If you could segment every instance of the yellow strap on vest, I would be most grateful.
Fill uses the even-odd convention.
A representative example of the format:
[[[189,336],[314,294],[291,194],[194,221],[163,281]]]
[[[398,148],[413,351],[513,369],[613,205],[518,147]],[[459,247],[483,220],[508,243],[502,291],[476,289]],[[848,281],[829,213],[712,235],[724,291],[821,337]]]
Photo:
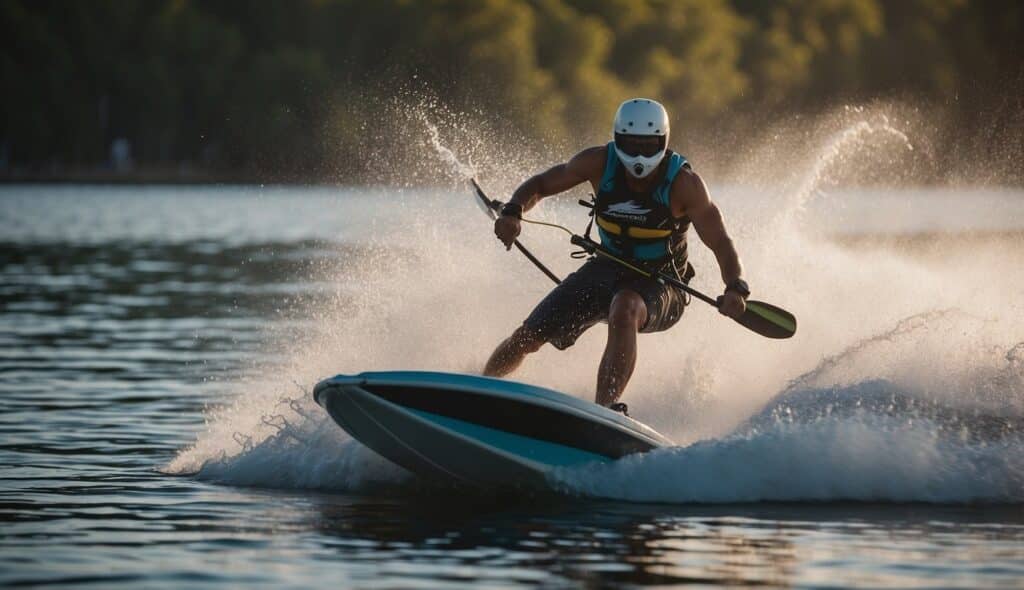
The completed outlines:
[[[672,234],[672,230],[664,229],[653,229],[634,227],[628,227],[628,236],[640,239],[651,239],[666,238]],[[621,235],[621,225],[607,220],[597,215],[596,220],[597,225],[612,235]]]
[[[619,224],[607,221],[599,216],[595,218],[597,225],[609,233],[613,235],[621,235],[621,229]]]

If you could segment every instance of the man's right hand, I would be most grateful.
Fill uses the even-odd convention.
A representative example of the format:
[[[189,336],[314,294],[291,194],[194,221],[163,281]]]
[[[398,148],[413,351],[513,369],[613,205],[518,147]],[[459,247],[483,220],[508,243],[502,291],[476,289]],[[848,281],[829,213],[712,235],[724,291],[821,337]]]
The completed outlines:
[[[494,228],[494,232],[497,237],[506,247],[506,249],[510,249],[521,231],[521,222],[517,217],[510,215],[504,215],[499,217],[495,222]]]

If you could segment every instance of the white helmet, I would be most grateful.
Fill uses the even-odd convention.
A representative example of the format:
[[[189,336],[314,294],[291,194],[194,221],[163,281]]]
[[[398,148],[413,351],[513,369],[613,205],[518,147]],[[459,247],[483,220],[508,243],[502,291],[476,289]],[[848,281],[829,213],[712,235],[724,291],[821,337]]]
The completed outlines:
[[[616,113],[613,125],[613,132],[616,153],[628,172],[636,178],[644,178],[656,169],[666,154],[670,128],[667,112],[661,104],[653,100],[641,98],[635,98],[622,103]],[[658,142],[650,140],[658,137]]]

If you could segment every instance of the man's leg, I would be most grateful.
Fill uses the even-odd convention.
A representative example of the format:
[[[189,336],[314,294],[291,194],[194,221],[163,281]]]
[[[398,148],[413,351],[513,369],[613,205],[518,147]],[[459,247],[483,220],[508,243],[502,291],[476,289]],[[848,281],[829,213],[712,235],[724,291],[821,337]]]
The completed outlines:
[[[637,352],[637,334],[647,320],[647,308],[644,299],[633,290],[620,290],[612,300],[608,320],[608,340],[598,371],[596,401],[599,405],[607,406],[617,401],[622,394],[634,370]]]
[[[544,342],[535,331],[531,330],[524,325],[519,327],[511,336],[499,344],[488,360],[483,372],[484,376],[502,377],[514,371],[522,362],[527,355],[540,349]]]

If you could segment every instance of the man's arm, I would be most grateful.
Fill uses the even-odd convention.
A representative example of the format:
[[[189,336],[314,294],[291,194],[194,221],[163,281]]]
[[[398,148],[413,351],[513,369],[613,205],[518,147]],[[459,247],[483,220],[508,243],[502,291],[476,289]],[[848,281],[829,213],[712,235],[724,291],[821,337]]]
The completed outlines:
[[[741,277],[742,267],[733,243],[725,228],[723,218],[719,209],[711,200],[705,184],[698,174],[688,169],[682,169],[672,190],[672,213],[676,216],[688,215],[700,239],[712,250],[719,264],[723,282],[727,285]]]
[[[522,212],[530,209],[542,198],[566,191],[588,180],[596,186],[603,171],[606,154],[602,145],[581,151],[567,162],[553,167],[528,179],[518,187],[512,196],[507,207],[495,222],[494,230],[495,234],[507,248],[511,248],[512,244],[521,231],[520,217]],[[516,207],[521,207],[518,215],[514,211]]]
[[[564,192],[595,177],[595,173],[599,177],[603,170],[605,157],[603,145],[586,149],[573,156],[568,162],[554,166],[547,170],[528,179],[519,186],[513,194],[509,202],[521,205],[524,211],[530,210],[541,198]]]
[[[724,224],[723,218],[719,209],[711,200],[706,186],[701,178],[691,170],[683,168],[673,186],[671,203],[673,215],[677,216],[688,215],[699,237],[713,252],[719,265],[723,282],[728,287],[741,278],[742,268],[738,254]],[[734,317],[741,315],[745,309],[743,297],[732,289],[726,291],[720,311],[725,314]]]

